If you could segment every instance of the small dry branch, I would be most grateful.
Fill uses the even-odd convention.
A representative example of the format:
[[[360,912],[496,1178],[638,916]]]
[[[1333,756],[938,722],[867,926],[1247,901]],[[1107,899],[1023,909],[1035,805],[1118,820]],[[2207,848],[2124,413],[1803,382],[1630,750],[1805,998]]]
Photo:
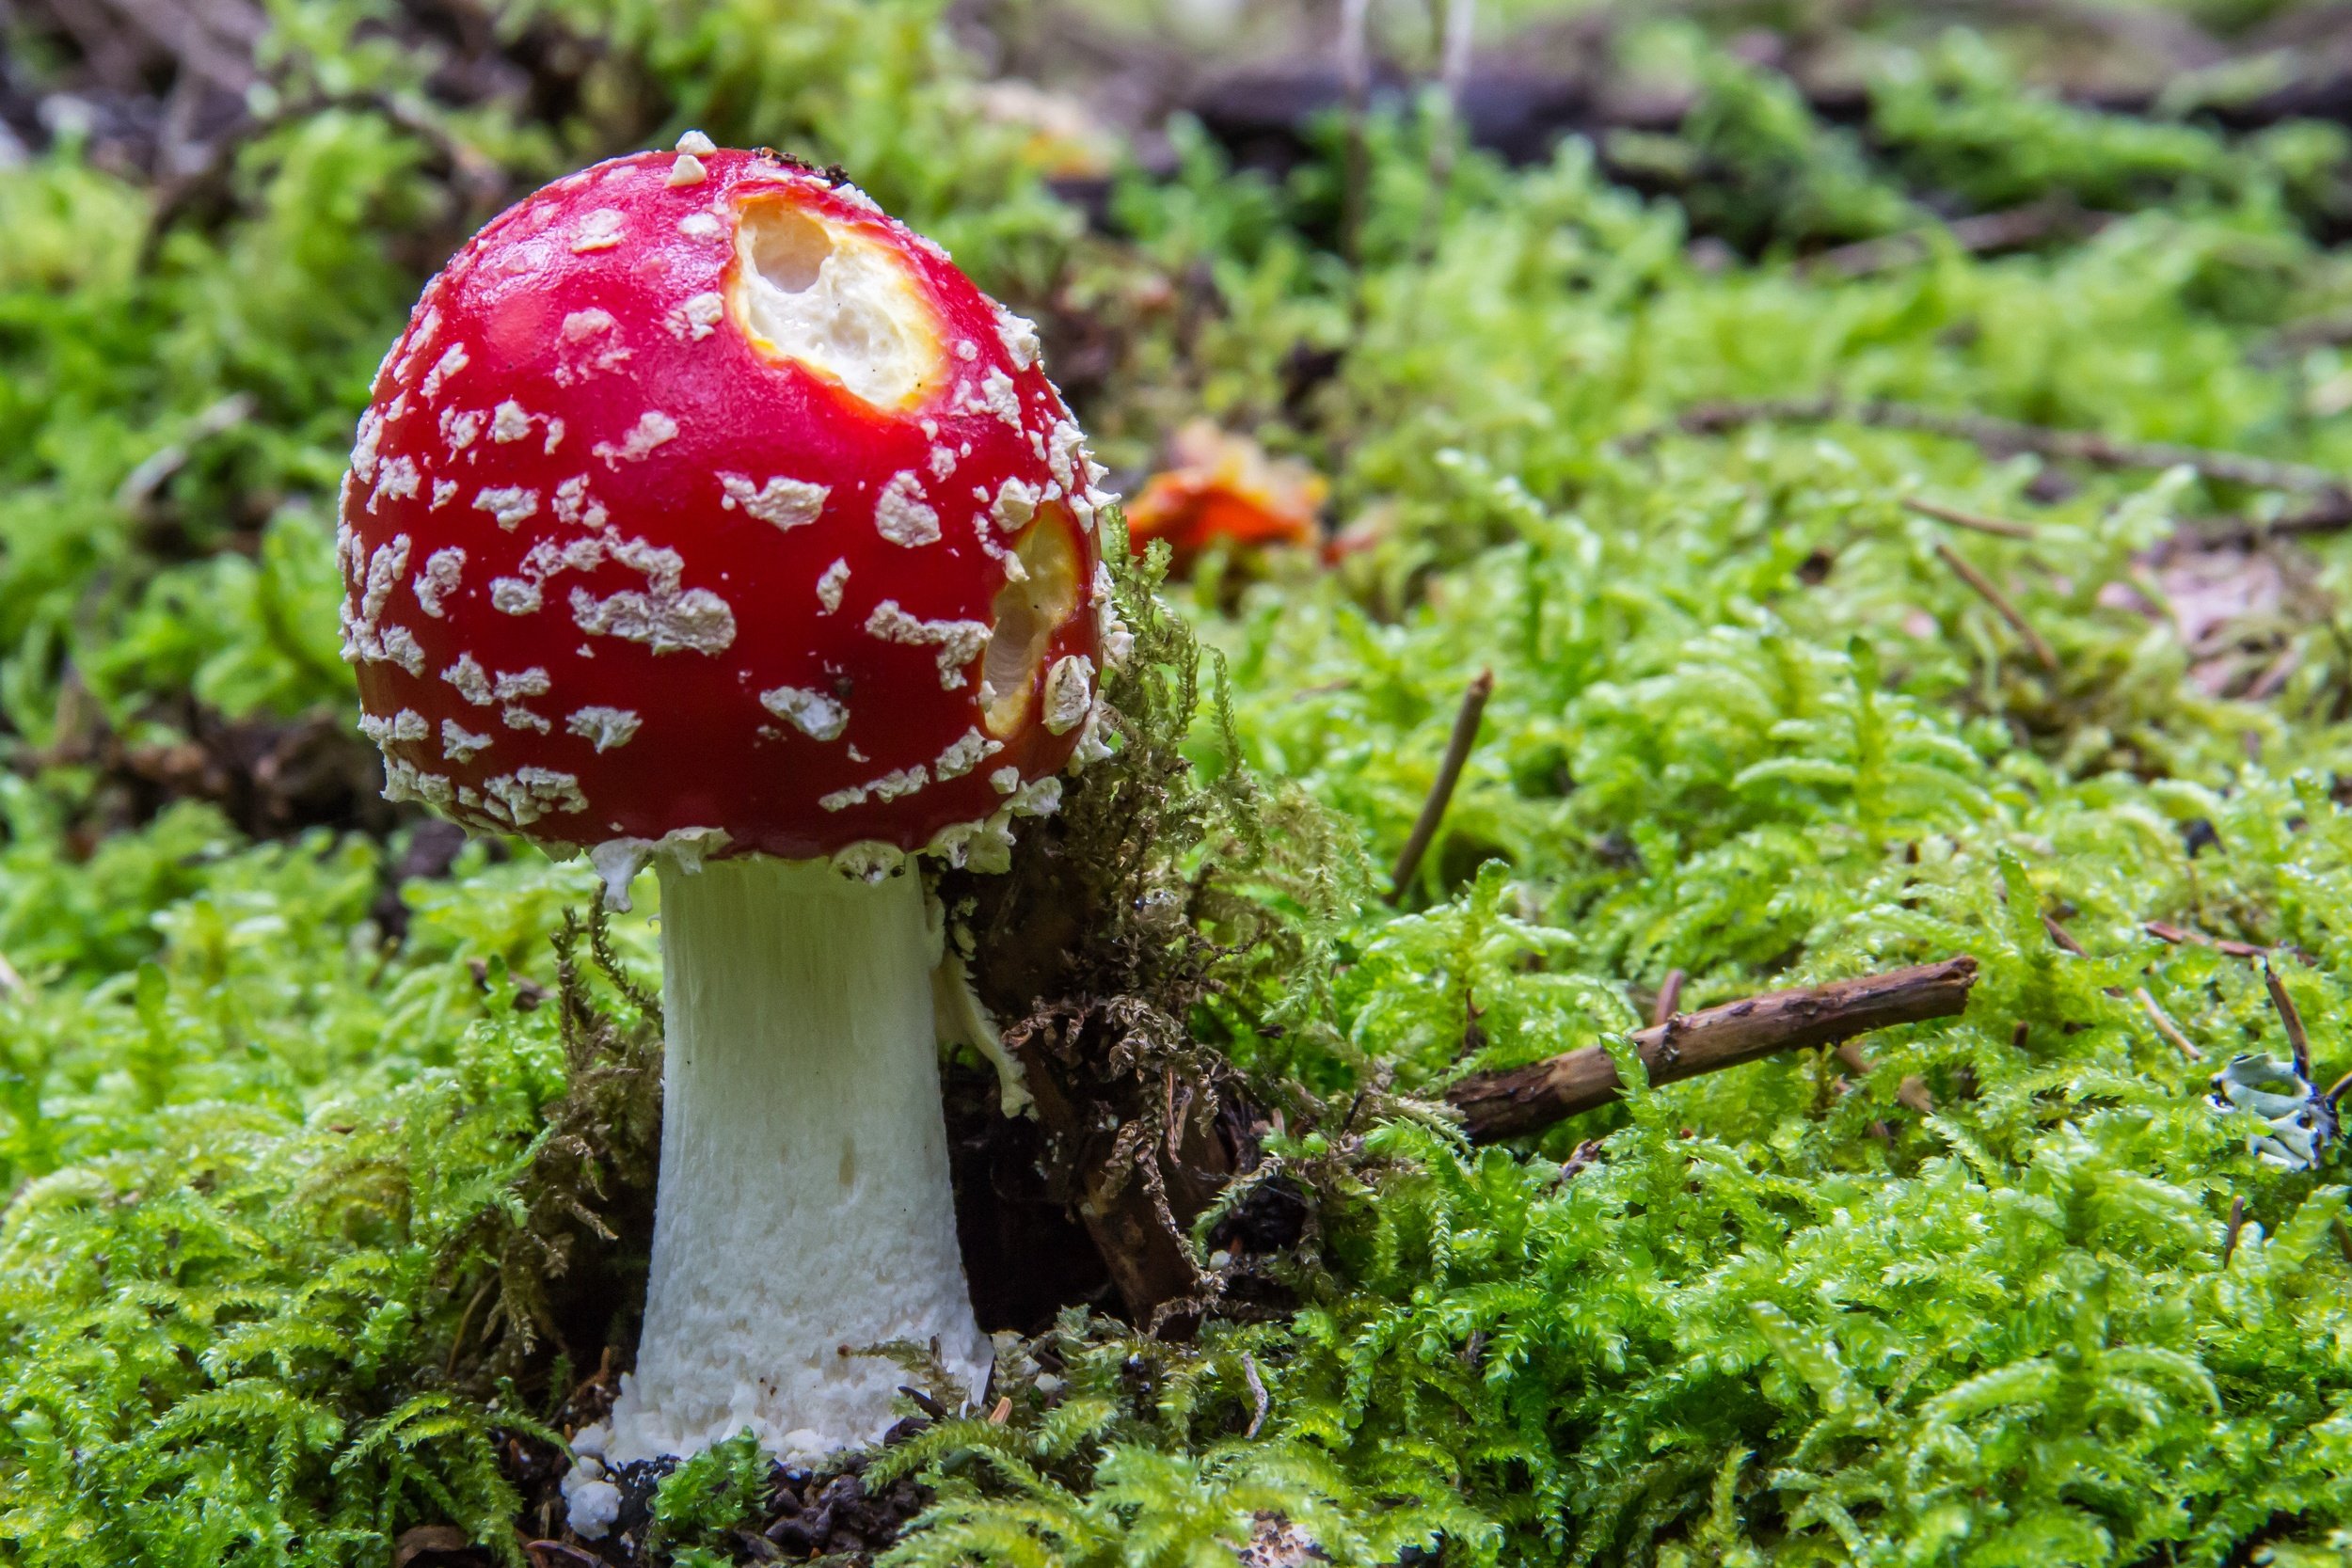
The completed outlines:
[[[2230,957],[2250,958],[2263,957],[2267,950],[2262,946],[2232,939],[2217,938],[2165,922],[2152,920],[2143,923],[2142,928],[2151,936],[2173,945],[2188,944],[2209,946]]]
[[[2009,596],[1989,578],[1947,544],[1939,540],[1935,546],[1936,554],[1950,571],[1979,595],[2027,646],[2037,662],[2045,670],[2055,673],[2059,667],[2055,650]]]
[[[1401,899],[1436,834],[1477,736],[1485,707],[1495,683],[1491,671],[1482,671],[1466,691],[1436,778],[1393,870],[1390,901]]]
[[[1957,413],[1887,400],[1850,400],[1827,395],[1805,398],[1719,401],[1689,408],[1675,423],[1685,435],[1719,436],[1754,423],[1814,423],[1841,420],[1876,428],[1910,431],[1969,441],[1995,456],[2025,452],[2111,469],[2161,469],[2185,466],[2205,478],[2263,489],[2331,497],[2347,495],[2345,477],[2305,464],[2266,459],[2244,453],[2168,443],[2128,441],[2095,432],[2060,429],[1979,414]],[[1657,431],[1630,436],[1621,444],[1636,451],[1655,441]]]
[[[1962,1014],[1979,970],[1974,957],[1962,955],[1935,963],[1758,996],[1670,1019],[1631,1035],[1654,1087],[1792,1050],[1832,1045],[1878,1029]],[[1492,1141],[1532,1132],[1617,1099],[1624,1089],[1608,1051],[1595,1046],[1513,1069],[1474,1075],[1454,1085],[1448,1094],[1473,1141]]]
[[[1963,510],[1920,497],[1905,497],[1902,502],[1905,508],[1919,515],[1960,528],[1994,536],[2021,540],[2032,540],[2039,537],[2038,531],[2028,524]]]

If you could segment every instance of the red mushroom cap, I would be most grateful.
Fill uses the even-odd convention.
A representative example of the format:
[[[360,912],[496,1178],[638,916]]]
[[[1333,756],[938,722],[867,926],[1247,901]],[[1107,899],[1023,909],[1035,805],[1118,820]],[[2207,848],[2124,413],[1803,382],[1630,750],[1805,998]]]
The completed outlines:
[[[881,213],[861,192],[769,154],[717,150],[691,135],[675,153],[622,157],[555,182],[492,220],[430,284],[377,377],[342,495],[345,652],[358,665],[365,727],[385,751],[390,796],[420,799],[469,825],[576,846],[722,829],[727,848],[807,860],[863,846],[956,850],[1009,804],[1040,807],[1090,723],[1108,612],[1094,529],[1096,470],[1022,320],[991,302],[937,247]]]

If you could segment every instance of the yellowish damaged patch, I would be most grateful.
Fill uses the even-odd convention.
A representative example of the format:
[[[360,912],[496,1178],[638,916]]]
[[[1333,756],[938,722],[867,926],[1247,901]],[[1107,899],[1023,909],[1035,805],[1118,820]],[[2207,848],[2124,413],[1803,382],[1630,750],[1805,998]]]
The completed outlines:
[[[736,234],[737,263],[728,281],[727,299],[733,318],[755,349],[771,358],[794,361],[830,377],[867,403],[887,410],[906,409],[935,394],[950,378],[942,321],[921,282],[892,245],[856,225],[840,223],[801,210],[786,197],[754,195],[742,201]]]
[[[1013,546],[1026,576],[1010,577],[996,595],[991,611],[993,629],[983,661],[981,696],[984,723],[992,736],[1004,739],[1025,723],[1036,696],[1039,670],[1054,635],[1077,610],[1081,588],[1081,559],[1068,512],[1059,503],[1043,504]]]

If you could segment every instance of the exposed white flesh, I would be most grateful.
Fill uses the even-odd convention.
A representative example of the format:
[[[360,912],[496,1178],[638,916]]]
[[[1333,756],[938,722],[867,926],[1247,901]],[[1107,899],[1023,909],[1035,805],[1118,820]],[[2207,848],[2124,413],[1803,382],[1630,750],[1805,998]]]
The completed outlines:
[[[612,1463],[693,1453],[749,1427],[771,1453],[797,1459],[877,1440],[892,1423],[891,1396],[908,1375],[890,1360],[853,1352],[890,1340],[936,1341],[943,1363],[977,1398],[991,1366],[991,1345],[975,1322],[956,1240],[940,1092],[930,974],[934,955],[919,879],[908,873],[870,885],[845,879],[823,864],[752,857],[708,863],[696,874],[660,863],[666,1043],[662,1151],[645,1323],[634,1374],[625,1378],[605,1453]]]

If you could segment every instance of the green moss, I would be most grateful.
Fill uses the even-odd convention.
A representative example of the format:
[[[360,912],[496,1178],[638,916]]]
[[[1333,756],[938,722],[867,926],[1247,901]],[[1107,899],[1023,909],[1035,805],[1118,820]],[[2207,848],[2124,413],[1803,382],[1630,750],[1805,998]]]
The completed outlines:
[[[347,716],[326,520],[366,377],[423,276],[506,189],[687,126],[834,160],[1069,343],[1105,456],[1140,469],[1176,421],[1203,411],[1318,466],[1375,544],[1339,564],[1213,562],[1139,623],[1123,765],[1094,775],[1057,833],[1100,847],[1105,933],[1088,984],[1144,996],[1286,1115],[1255,1178],[1313,1199],[1301,1244],[1258,1260],[1290,1295],[1170,1346],[1079,1312],[1004,1358],[1005,1419],[948,1419],[874,1457],[870,1480],[919,1475],[935,1495],[897,1563],[1202,1563],[1285,1520],[1340,1563],[1445,1562],[2328,1563],[2352,1551],[2352,1248],[2341,1153],[2315,1173],[2265,1164],[2205,1080],[2236,1052],[2287,1053],[2258,971],[2215,947],[2158,941],[2149,921],[2273,948],[2326,1082],[2352,1066],[2339,1023],[2352,992],[2346,545],[2322,534],[2265,561],[2159,547],[2204,516],[2267,517],[2287,501],[2178,473],[2057,471],[1944,437],[1836,422],[1677,433],[1696,403],[1835,392],[2352,467],[2352,361],[2276,335],[2352,297],[2337,251],[2342,135],[2301,124],[2249,135],[2057,103],[1983,40],[1867,37],[1868,123],[1829,126],[1788,82],[1687,26],[1637,30],[1615,61],[1698,89],[1678,132],[1511,168],[1471,153],[1436,179],[1434,107],[1375,121],[1359,267],[1336,252],[1347,140],[1334,122],[1284,179],[1232,171],[1199,127],[1177,126],[1171,176],[1120,175],[1105,236],[1056,198],[928,5],[581,4],[498,13],[510,60],[573,35],[596,42],[560,95],[438,102],[435,46],[327,4],[280,7],[257,123],[204,198],[176,200],[69,141],[0,174],[0,1560],[29,1564],[378,1562],[413,1525],[453,1522],[511,1560],[523,1504],[501,1454],[542,1427],[614,1325],[566,1294],[590,1270],[629,1266],[605,1238],[647,1176],[653,935],[641,913],[576,946],[592,877],[482,848],[382,901],[407,842],[323,831],[250,842],[213,805],[160,802],[127,758],[201,740],[205,721]],[[1867,1074],[1811,1053],[1633,1096],[1512,1149],[1466,1148],[1435,1106],[1457,1075],[1618,1038],[1676,969],[1690,1006],[1966,951],[1982,966],[1966,1017],[1874,1037]],[[718,1562],[765,1501],[754,1456],[731,1446],[671,1474],[656,1501],[660,1555]],[[1926,214],[2055,198],[2111,212],[2106,227],[1994,260],[1967,255]],[[1412,884],[1376,895],[1432,782],[1463,689],[1494,673],[1481,741]],[[1899,230],[1926,236],[1917,260],[1848,277],[1788,258]],[[2030,541],[1959,531],[1904,509],[1909,494],[2033,524]],[[1988,576],[2052,652],[2048,664],[1946,553]],[[1164,893],[1186,912],[1172,929],[1135,917]]]

